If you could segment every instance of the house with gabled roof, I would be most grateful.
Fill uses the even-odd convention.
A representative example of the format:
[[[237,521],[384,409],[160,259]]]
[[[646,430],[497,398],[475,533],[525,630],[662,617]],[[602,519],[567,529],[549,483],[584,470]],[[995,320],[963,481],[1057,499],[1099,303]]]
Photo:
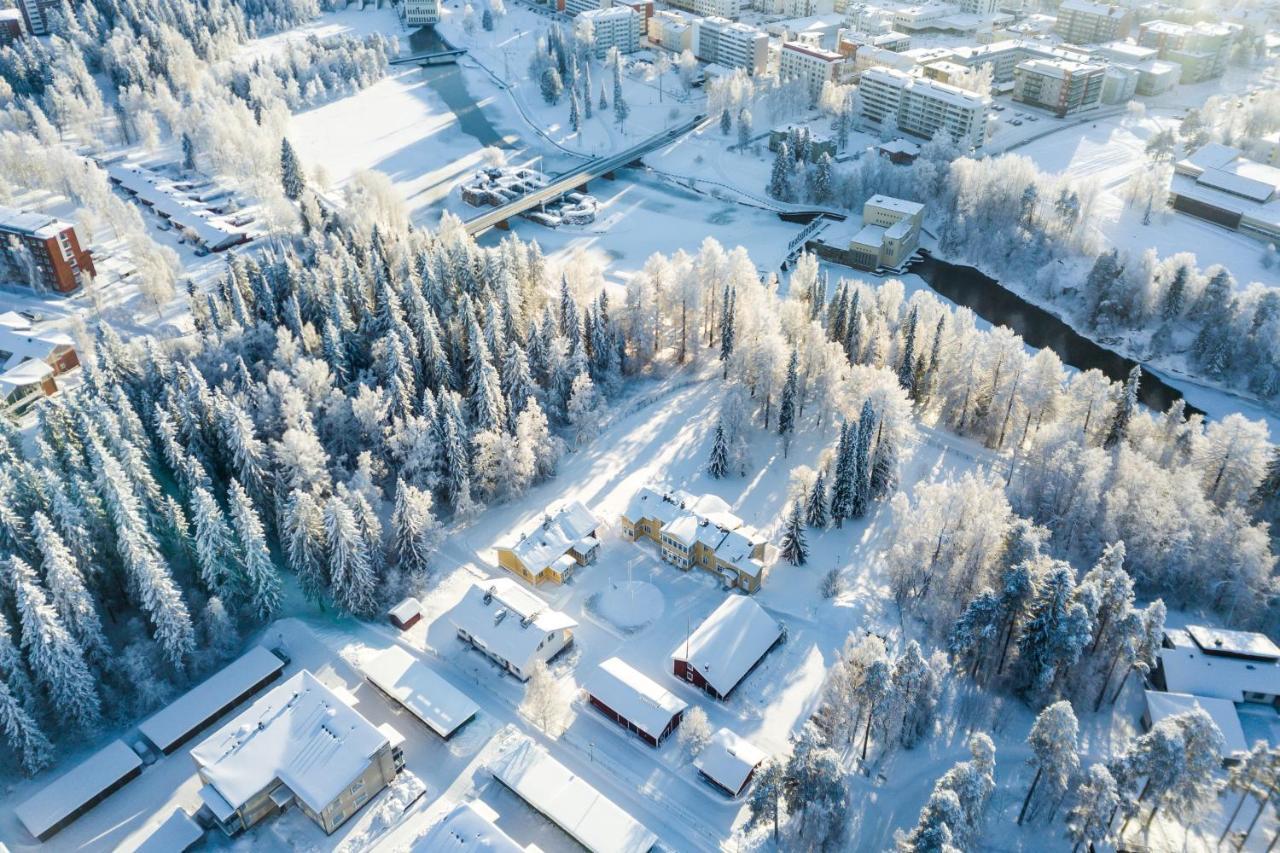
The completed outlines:
[[[600,522],[580,501],[571,501],[555,512],[546,514],[539,523],[532,528],[519,534],[515,539],[497,547],[498,565],[536,585],[550,580],[561,584],[570,577],[577,568],[595,562],[599,548],[599,541],[596,534]]]
[[[497,578],[486,581],[475,581],[449,615],[460,639],[487,656],[521,681],[527,681],[537,660],[549,661],[573,642],[573,630],[579,624],[568,615],[550,608],[541,598],[509,578]]]
[[[592,706],[626,730],[633,733],[650,746],[657,747],[678,727],[688,704],[683,701],[618,657],[612,657],[603,662],[585,677],[583,687]]]
[[[752,599],[741,595],[730,595],[693,631],[672,652],[673,673],[677,677],[703,690],[716,699],[725,700],[742,681],[784,637],[784,627]]]
[[[725,500],[713,495],[694,495],[683,490],[663,491],[644,486],[632,498],[621,517],[621,533],[630,541],[647,539],[655,543],[663,560],[685,570],[697,568],[719,575],[727,588],[737,588],[749,593],[758,590],[777,555],[777,549],[733,512]]]

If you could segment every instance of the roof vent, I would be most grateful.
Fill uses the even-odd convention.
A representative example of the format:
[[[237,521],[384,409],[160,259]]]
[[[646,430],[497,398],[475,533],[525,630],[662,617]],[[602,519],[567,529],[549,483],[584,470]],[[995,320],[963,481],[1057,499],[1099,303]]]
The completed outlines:
[[[487,605],[491,604],[493,600],[496,591],[495,587],[491,586],[485,591],[483,598],[483,603]]]

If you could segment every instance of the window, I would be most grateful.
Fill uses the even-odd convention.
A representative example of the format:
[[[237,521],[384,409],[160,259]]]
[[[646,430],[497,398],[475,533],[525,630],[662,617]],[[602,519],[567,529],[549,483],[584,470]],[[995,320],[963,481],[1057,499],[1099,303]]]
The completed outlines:
[[[356,781],[349,789],[349,793],[355,794],[361,790],[364,786],[364,781],[362,777]]]

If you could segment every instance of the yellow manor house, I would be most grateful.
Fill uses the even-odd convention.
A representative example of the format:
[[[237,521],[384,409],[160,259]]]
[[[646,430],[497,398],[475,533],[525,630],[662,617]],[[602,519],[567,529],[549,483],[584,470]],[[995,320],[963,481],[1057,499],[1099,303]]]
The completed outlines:
[[[513,542],[495,547],[499,566],[535,584],[551,581],[562,584],[580,566],[585,566],[595,561],[599,547],[596,531],[599,525],[598,519],[579,501],[571,501],[553,514],[549,513],[531,530],[521,533]]]
[[[759,589],[778,551],[760,534],[731,512],[727,503],[713,495],[696,496],[681,490],[664,492],[645,486],[633,496],[621,518],[623,536],[633,542],[643,536],[658,544],[663,560],[685,570],[696,567],[719,575],[727,586],[752,593]]]

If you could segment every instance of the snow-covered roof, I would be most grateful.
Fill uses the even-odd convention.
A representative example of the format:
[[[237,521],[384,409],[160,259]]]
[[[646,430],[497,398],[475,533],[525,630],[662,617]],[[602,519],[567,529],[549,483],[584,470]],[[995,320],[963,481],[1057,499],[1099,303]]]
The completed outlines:
[[[1095,15],[1105,17],[1122,17],[1129,14],[1129,10],[1117,6],[1083,0],[1063,0],[1059,7],[1059,11],[1066,10],[1086,12]]]
[[[0,374],[0,388],[10,390],[39,382],[54,374],[53,368],[44,361],[33,359],[22,363]]]
[[[739,793],[753,771],[767,757],[766,753],[728,729],[722,727],[712,737],[694,761],[694,766],[714,782],[735,795]]]
[[[119,738],[99,750],[17,806],[13,812],[34,838],[40,838],[75,812],[129,775],[139,770],[142,764],[138,755]]]
[[[446,738],[475,715],[480,709],[471,699],[400,646],[393,646],[361,666],[363,673],[375,686],[407,708],[438,735]]]
[[[0,205],[0,232],[10,233],[44,239],[53,238],[63,231],[73,227],[70,223],[40,212],[28,211]]]
[[[700,520],[696,514],[686,512],[671,522],[663,525],[663,533],[686,543],[692,544],[697,536]]]
[[[1268,637],[1262,633],[1217,628],[1198,625],[1188,625],[1185,630],[1198,647],[1208,654],[1255,658],[1267,661],[1280,660],[1280,648]]]
[[[372,724],[308,671],[304,670],[282,682],[190,752],[205,779],[231,807],[237,809],[278,779],[315,812],[320,812],[369,766],[371,758],[387,745],[387,738]]]
[[[744,595],[729,595],[693,632],[686,641],[680,643],[672,652],[672,659],[685,661],[696,669],[713,689],[722,696],[728,695],[749,671],[782,635],[782,626],[752,599]]]
[[[273,653],[260,645],[256,645],[246,653],[171,703],[141,724],[138,731],[157,748],[167,753],[175,746],[211,720],[211,716],[219,714],[231,703],[257,685],[277,674],[284,668],[284,663]]]
[[[1173,648],[1160,650],[1165,685],[1169,692],[1186,693],[1198,696],[1227,699],[1238,703],[1244,701],[1244,692],[1280,697],[1280,664],[1274,662],[1254,661],[1238,658],[1206,654],[1198,649]]]
[[[402,623],[407,621],[412,618],[421,614],[421,604],[415,597],[409,596],[402,600],[389,610],[389,615]]]
[[[576,545],[592,536],[600,521],[580,502],[575,500],[568,503],[552,515],[548,515],[530,530],[522,534],[516,542],[508,546],[524,565],[530,568],[535,574],[550,565],[558,558]],[[583,542],[583,547],[588,547],[590,543]]]
[[[585,676],[583,686],[588,693],[654,738],[660,738],[673,717],[688,708],[686,703],[618,657],[610,657]]]
[[[1266,203],[1274,197],[1280,184],[1280,169],[1241,158],[1223,168],[1206,168],[1197,178],[1197,184],[1224,191],[1260,203]]]
[[[205,830],[183,810],[178,807],[140,844],[134,848],[133,853],[182,853],[201,839]]]
[[[35,334],[27,330],[15,329],[7,323],[0,323],[0,370],[8,370],[28,360],[44,360],[60,347],[69,347],[75,345],[69,336],[55,333]]]
[[[495,777],[592,853],[647,853],[657,842],[657,836],[585,781],[548,755],[541,747],[526,738],[493,768]]]
[[[884,195],[877,194],[868,199],[864,204],[893,211],[908,216],[913,216],[923,211],[923,204]]]
[[[1145,695],[1149,720],[1153,726],[1163,719],[1198,708],[1203,709],[1214,721],[1223,735],[1222,758],[1227,758],[1235,753],[1248,751],[1248,745],[1234,703],[1227,699],[1199,696],[1188,694],[1146,690]]]
[[[859,246],[875,248],[877,251],[883,246],[886,227],[869,224],[865,224],[851,239],[851,243]]]
[[[183,196],[172,184],[153,172],[140,166],[117,163],[106,167],[110,179],[183,228],[194,232],[201,243],[211,250],[216,251],[246,241],[247,235],[242,229],[219,220],[202,203]]]
[[[636,522],[643,518],[654,519],[665,527],[684,512],[673,494],[661,492],[651,487],[645,486],[638,490],[629,501],[623,515],[632,522]]]
[[[520,846],[495,824],[496,813],[482,801],[472,801],[460,805],[448,814],[410,849],[415,853],[528,853],[527,849]]]
[[[475,583],[449,615],[455,626],[483,642],[487,649],[524,670],[539,646],[551,632],[576,627],[578,623],[566,614],[552,609],[539,597],[519,586],[513,579],[497,578]]]

